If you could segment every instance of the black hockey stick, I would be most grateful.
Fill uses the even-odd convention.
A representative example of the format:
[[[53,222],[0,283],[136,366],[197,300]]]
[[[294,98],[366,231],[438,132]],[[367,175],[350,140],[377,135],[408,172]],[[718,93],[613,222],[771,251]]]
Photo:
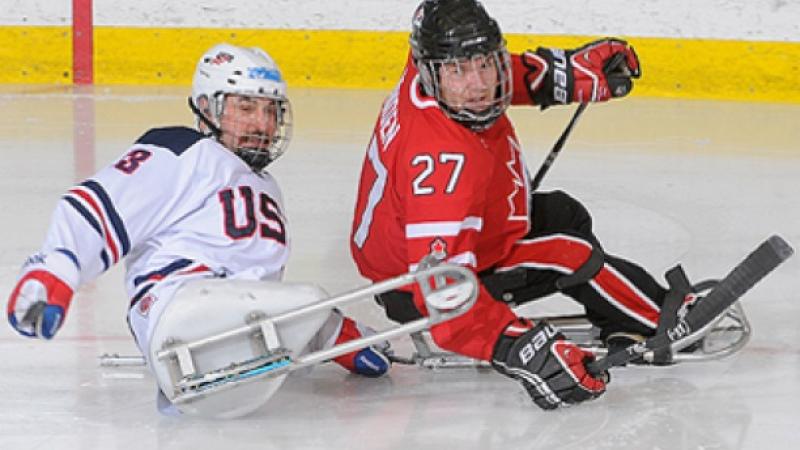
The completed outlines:
[[[662,333],[599,360],[587,364],[588,371],[596,376],[615,366],[623,365],[649,351],[665,348],[673,343],[690,335],[706,326],[741,297],[746,292],[794,253],[792,247],[779,236],[773,235],[752,252],[715,286],[711,292],[696,304],[683,319],[679,319],[676,325]]]
[[[563,147],[576,122],[588,105],[588,103],[581,103],[575,111],[575,112],[568,124],[550,151],[547,157],[538,170],[531,183],[531,190],[533,191],[537,190],[541,182]]]
[[[578,119],[588,105],[588,100],[579,105],[569,123],[556,142],[543,163],[538,170],[531,184],[531,190],[536,191],[540,185],[542,180],[560,152]],[[617,53],[605,63],[603,70],[604,74],[608,76],[613,73],[620,72],[630,77],[630,72],[627,67],[625,54],[621,53]]]

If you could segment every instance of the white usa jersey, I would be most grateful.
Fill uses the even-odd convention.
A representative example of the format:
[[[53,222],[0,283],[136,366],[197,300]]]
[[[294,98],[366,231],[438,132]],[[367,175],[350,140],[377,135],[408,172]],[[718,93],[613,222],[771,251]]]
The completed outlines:
[[[289,243],[281,193],[275,180],[268,174],[257,174],[235,155],[213,139],[185,127],[155,128],[144,134],[122,158],[68,191],[57,207],[42,251],[59,251],[68,255],[79,268],[81,284],[94,279],[115,263],[126,257],[126,286],[132,305],[159,282],[190,275],[233,276],[251,279],[280,280],[289,254]]]

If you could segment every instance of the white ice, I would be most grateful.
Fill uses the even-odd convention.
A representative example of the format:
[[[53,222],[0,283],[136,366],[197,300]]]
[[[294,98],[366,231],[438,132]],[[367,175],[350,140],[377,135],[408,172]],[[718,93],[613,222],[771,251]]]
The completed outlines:
[[[0,324],[0,449],[210,449],[335,448],[404,449],[408,448],[733,449],[797,448],[800,437],[800,257],[793,258],[745,296],[743,303],[755,330],[750,344],[737,355],[718,361],[661,368],[626,368],[614,370],[607,395],[594,402],[553,412],[539,411],[517,384],[490,371],[462,370],[431,371],[409,366],[395,366],[388,378],[373,380],[349,376],[336,366],[323,365],[307,376],[291,378],[261,411],[244,419],[222,422],[163,417],[156,413],[154,380],[140,368],[100,368],[97,359],[102,353],[136,354],[125,320],[126,300],[118,267],[81,290],[58,337],[50,343],[27,340]],[[776,233],[800,247],[800,105],[635,99],[589,106],[543,186],[564,189],[583,200],[595,217],[596,230],[607,251],[630,258],[657,274],[681,261],[693,279],[719,277],[767,236]],[[88,88],[0,86],[0,291],[8,295],[23,259],[38,248],[54,206],[65,189],[121,155],[130,143],[149,127],[193,123],[185,101],[185,88]],[[358,173],[384,91],[294,89],[295,136],[288,153],[271,168],[284,189],[295,247],[286,278],[316,282],[334,294],[364,284],[350,260],[347,243]],[[571,115],[570,107],[543,112],[530,108],[511,111],[531,170],[535,171]],[[578,312],[571,300],[560,297],[536,302],[527,313]],[[378,306],[368,302],[347,311],[378,328],[387,324]],[[410,351],[408,338],[394,343],[400,353]]]

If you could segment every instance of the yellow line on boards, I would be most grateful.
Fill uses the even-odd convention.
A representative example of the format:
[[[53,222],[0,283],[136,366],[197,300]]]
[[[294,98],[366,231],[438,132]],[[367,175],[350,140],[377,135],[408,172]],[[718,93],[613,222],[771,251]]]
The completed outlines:
[[[143,28],[101,26],[94,29],[94,81],[98,84],[166,85],[188,85],[197,59],[205,49],[220,42],[263,47],[276,59],[291,87],[391,88],[398,79],[408,52],[408,32],[305,30]],[[637,96],[743,100],[756,101],[800,102],[800,42],[768,42],[626,37],[634,46],[642,62],[643,76],[632,92]],[[0,83],[71,83],[71,32],[69,27],[0,27],[0,39],[7,44],[0,48],[0,58],[8,63],[0,74]],[[515,52],[540,46],[572,48],[600,37],[507,34],[508,48]]]
[[[71,26],[0,26],[0,60],[2,64],[0,68],[0,83],[65,84],[72,84],[72,37]]]

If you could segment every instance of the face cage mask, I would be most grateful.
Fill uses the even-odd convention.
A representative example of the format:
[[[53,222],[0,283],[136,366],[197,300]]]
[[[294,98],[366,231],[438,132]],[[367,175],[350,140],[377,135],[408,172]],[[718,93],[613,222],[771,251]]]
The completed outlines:
[[[475,131],[481,131],[490,127],[505,111],[511,103],[512,93],[511,64],[510,57],[507,51],[503,48],[484,55],[476,55],[470,58],[429,59],[416,62],[420,73],[422,84],[427,94],[435,98],[443,112],[450,118]],[[496,70],[496,79],[493,99],[487,107],[477,111],[466,107],[457,107],[446,103],[442,93],[441,78],[440,70],[448,70],[444,67],[455,67],[459,68],[465,65],[469,66],[469,70],[482,70],[478,66],[482,61],[492,63]]]
[[[262,95],[242,94],[232,94],[244,97],[261,98],[272,100],[275,104],[273,110],[275,115],[274,120],[275,125],[271,135],[236,133],[234,139],[244,138],[248,141],[246,145],[229,148],[256,172],[260,172],[269,164],[278,158],[286,151],[291,137],[292,123],[292,113],[290,101],[283,97],[278,97]],[[221,128],[222,119],[225,112],[225,101],[226,93],[216,93],[210,101],[211,110],[215,121],[213,133],[221,144],[223,130]],[[234,123],[234,131],[238,130],[238,125]],[[262,148],[266,142],[266,147]]]

